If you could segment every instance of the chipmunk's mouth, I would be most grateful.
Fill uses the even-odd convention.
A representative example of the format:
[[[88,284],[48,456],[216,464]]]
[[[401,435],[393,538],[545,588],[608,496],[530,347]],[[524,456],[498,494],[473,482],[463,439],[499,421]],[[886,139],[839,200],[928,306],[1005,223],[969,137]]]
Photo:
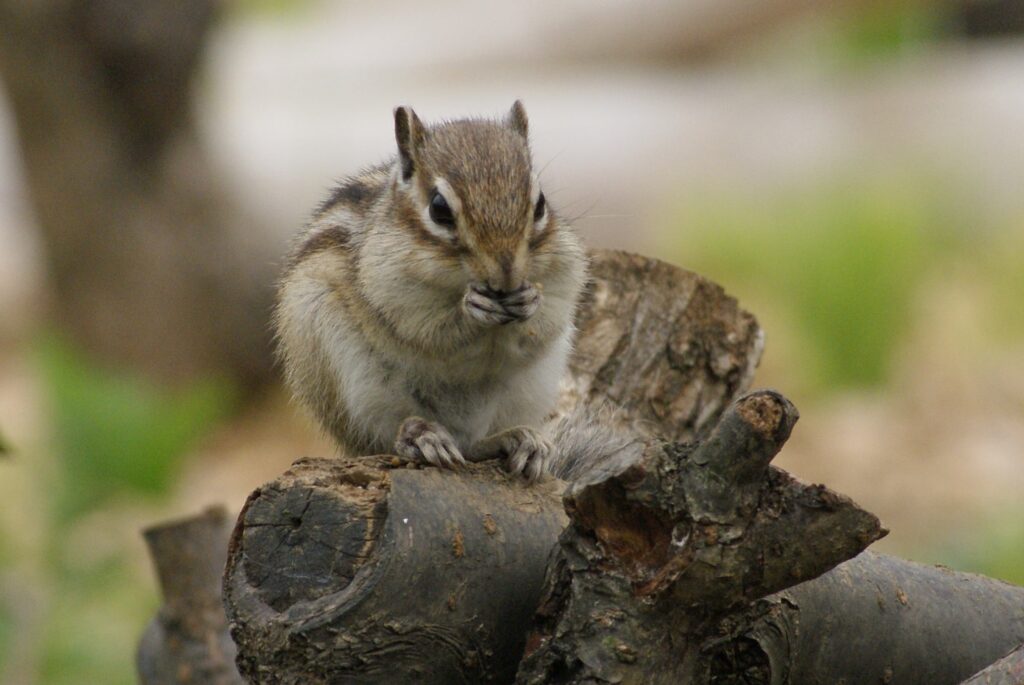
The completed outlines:
[[[465,312],[473,319],[488,325],[503,325],[527,320],[534,314],[540,305],[541,297],[540,290],[529,282],[514,291],[496,291],[483,284],[474,283],[469,286],[462,302]]]

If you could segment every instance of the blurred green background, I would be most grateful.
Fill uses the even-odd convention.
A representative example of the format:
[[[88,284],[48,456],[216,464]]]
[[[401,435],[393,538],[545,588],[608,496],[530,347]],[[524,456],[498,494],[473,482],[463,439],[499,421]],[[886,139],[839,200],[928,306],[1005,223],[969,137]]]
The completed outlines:
[[[302,455],[332,451],[277,387],[265,350],[253,342],[265,332],[265,297],[288,239],[332,180],[392,153],[390,107],[409,103],[426,119],[503,112],[516,97],[524,97],[547,196],[575,220],[588,243],[648,253],[714,278],[760,318],[768,343],[756,384],[778,387],[796,402],[803,418],[779,462],[803,479],[826,483],[879,514],[892,533],[879,548],[1024,584],[1024,218],[1024,38],[1021,13],[1014,2],[861,2],[657,3],[551,3],[502,8],[451,0],[425,7],[397,0],[376,3],[253,0],[229,4],[200,37],[183,96],[188,102],[145,159],[103,193],[46,169],[53,138],[74,152],[79,116],[94,138],[103,117],[77,101],[40,96],[47,75],[26,62],[17,23],[40,20],[0,1],[0,72],[10,93],[0,88],[0,583],[0,682],[13,685],[135,682],[134,647],[160,601],[139,531],[145,526],[222,501],[236,511],[248,492]],[[97,60],[113,93],[133,92],[132,67],[161,63],[143,31]],[[159,95],[154,109],[141,88],[111,116],[113,136],[174,109]],[[199,290],[237,294],[209,302],[190,292],[176,301],[176,274],[206,251],[218,257],[216,273],[198,272]],[[203,230],[174,242],[181,203],[150,199],[162,193],[232,210],[188,215]],[[97,217],[67,258],[64,211]],[[114,215],[104,214],[125,186],[137,197]],[[91,30],[102,36],[110,18],[98,2],[81,2],[102,19]],[[100,279],[74,275],[94,260],[110,270]],[[48,110],[47,128],[35,126],[26,101]],[[118,231],[134,222],[143,238],[135,244]],[[255,323],[234,323],[231,312],[246,308]],[[146,257],[147,243],[178,262]],[[126,261],[106,247],[132,244]],[[90,78],[69,68],[68,84]],[[132,265],[147,261],[141,280]]]

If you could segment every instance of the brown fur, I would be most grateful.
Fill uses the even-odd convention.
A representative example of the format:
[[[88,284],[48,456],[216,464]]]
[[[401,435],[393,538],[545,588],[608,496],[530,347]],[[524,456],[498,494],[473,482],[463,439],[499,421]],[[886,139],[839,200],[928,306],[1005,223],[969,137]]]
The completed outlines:
[[[507,436],[526,436],[548,410],[566,359],[575,305],[584,280],[585,258],[575,234],[550,209],[539,227],[533,221],[535,190],[525,111],[519,102],[503,121],[462,120],[426,127],[410,108],[395,110],[397,157],[341,183],[321,206],[293,248],[281,285],[275,319],[281,359],[289,386],[344,448],[356,454],[389,451],[401,420],[416,416],[449,429],[460,450],[468,451],[486,435],[517,428]],[[497,320],[488,309],[467,309],[467,298],[489,292],[542,294],[508,301]],[[428,207],[435,185],[449,194],[457,225],[445,228],[428,219]],[[509,437],[486,445],[515,443]],[[485,294],[484,306],[498,302]],[[539,445],[534,436],[522,444]]]

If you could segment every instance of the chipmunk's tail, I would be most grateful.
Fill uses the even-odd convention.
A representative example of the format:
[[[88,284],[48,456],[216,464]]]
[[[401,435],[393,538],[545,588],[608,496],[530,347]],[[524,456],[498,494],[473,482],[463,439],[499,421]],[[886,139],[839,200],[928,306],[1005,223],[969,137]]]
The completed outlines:
[[[593,484],[620,473],[640,459],[646,443],[646,437],[623,426],[620,413],[608,404],[593,406],[579,406],[555,422],[548,430],[555,448],[556,454],[550,466],[551,473],[561,479],[579,485]]]

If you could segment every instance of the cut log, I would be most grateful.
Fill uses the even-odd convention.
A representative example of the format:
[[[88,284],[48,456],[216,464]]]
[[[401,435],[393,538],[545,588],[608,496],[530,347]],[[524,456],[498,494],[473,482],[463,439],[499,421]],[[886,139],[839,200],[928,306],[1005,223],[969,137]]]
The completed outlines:
[[[922,565],[885,555],[866,552],[817,579],[780,592],[755,608],[763,615],[745,635],[727,640],[715,651],[721,655],[738,653],[740,645],[749,654],[764,653],[772,673],[787,674],[788,682],[906,683],[910,685],[956,685],[1024,641],[1024,588],[982,576]],[[994,665],[992,673],[1012,674],[1009,661],[1004,671]],[[991,681],[1024,685],[1024,679]],[[1019,656],[1016,673],[1024,674]],[[720,665],[733,660],[718,659]]]
[[[703,683],[707,665],[703,658],[709,639],[720,629],[721,621],[761,597],[820,574],[854,555],[884,533],[877,519],[843,497],[820,486],[808,486],[769,466],[797,420],[796,408],[775,392],[763,391],[742,397],[718,424],[714,432],[697,446],[669,443],[652,443],[638,463],[601,483],[572,487],[564,499],[571,523],[562,536],[517,683]]]
[[[459,474],[431,469],[406,469],[390,457],[299,461],[282,477],[251,495],[233,534],[225,580],[226,607],[239,650],[239,668],[252,683],[367,682],[512,682],[523,650],[526,630],[538,601],[548,557],[566,521],[556,481],[529,488],[494,464],[472,465]],[[637,430],[667,429],[673,437],[692,438],[716,420],[733,395],[748,384],[761,353],[761,332],[752,316],[744,312],[719,287],[695,275],[660,262],[623,253],[602,251],[593,254],[592,279],[578,317],[579,340],[560,405],[564,411],[579,403],[612,404],[621,423]]]
[[[716,284],[693,273],[657,260],[619,251],[596,250],[591,253],[590,278],[577,318],[578,337],[558,405],[561,415],[581,405],[614,406],[618,423],[632,432],[681,441],[691,440],[715,424],[728,403],[749,387],[763,351],[764,336],[755,318],[744,310]]]
[[[522,652],[526,628],[538,601],[548,554],[565,524],[557,480],[531,488],[491,464],[469,466],[461,475],[436,469],[393,469],[389,459],[301,459],[281,478],[255,492],[244,507],[231,544],[225,588],[233,639],[240,645],[239,668],[251,683],[415,683],[511,682]]]

